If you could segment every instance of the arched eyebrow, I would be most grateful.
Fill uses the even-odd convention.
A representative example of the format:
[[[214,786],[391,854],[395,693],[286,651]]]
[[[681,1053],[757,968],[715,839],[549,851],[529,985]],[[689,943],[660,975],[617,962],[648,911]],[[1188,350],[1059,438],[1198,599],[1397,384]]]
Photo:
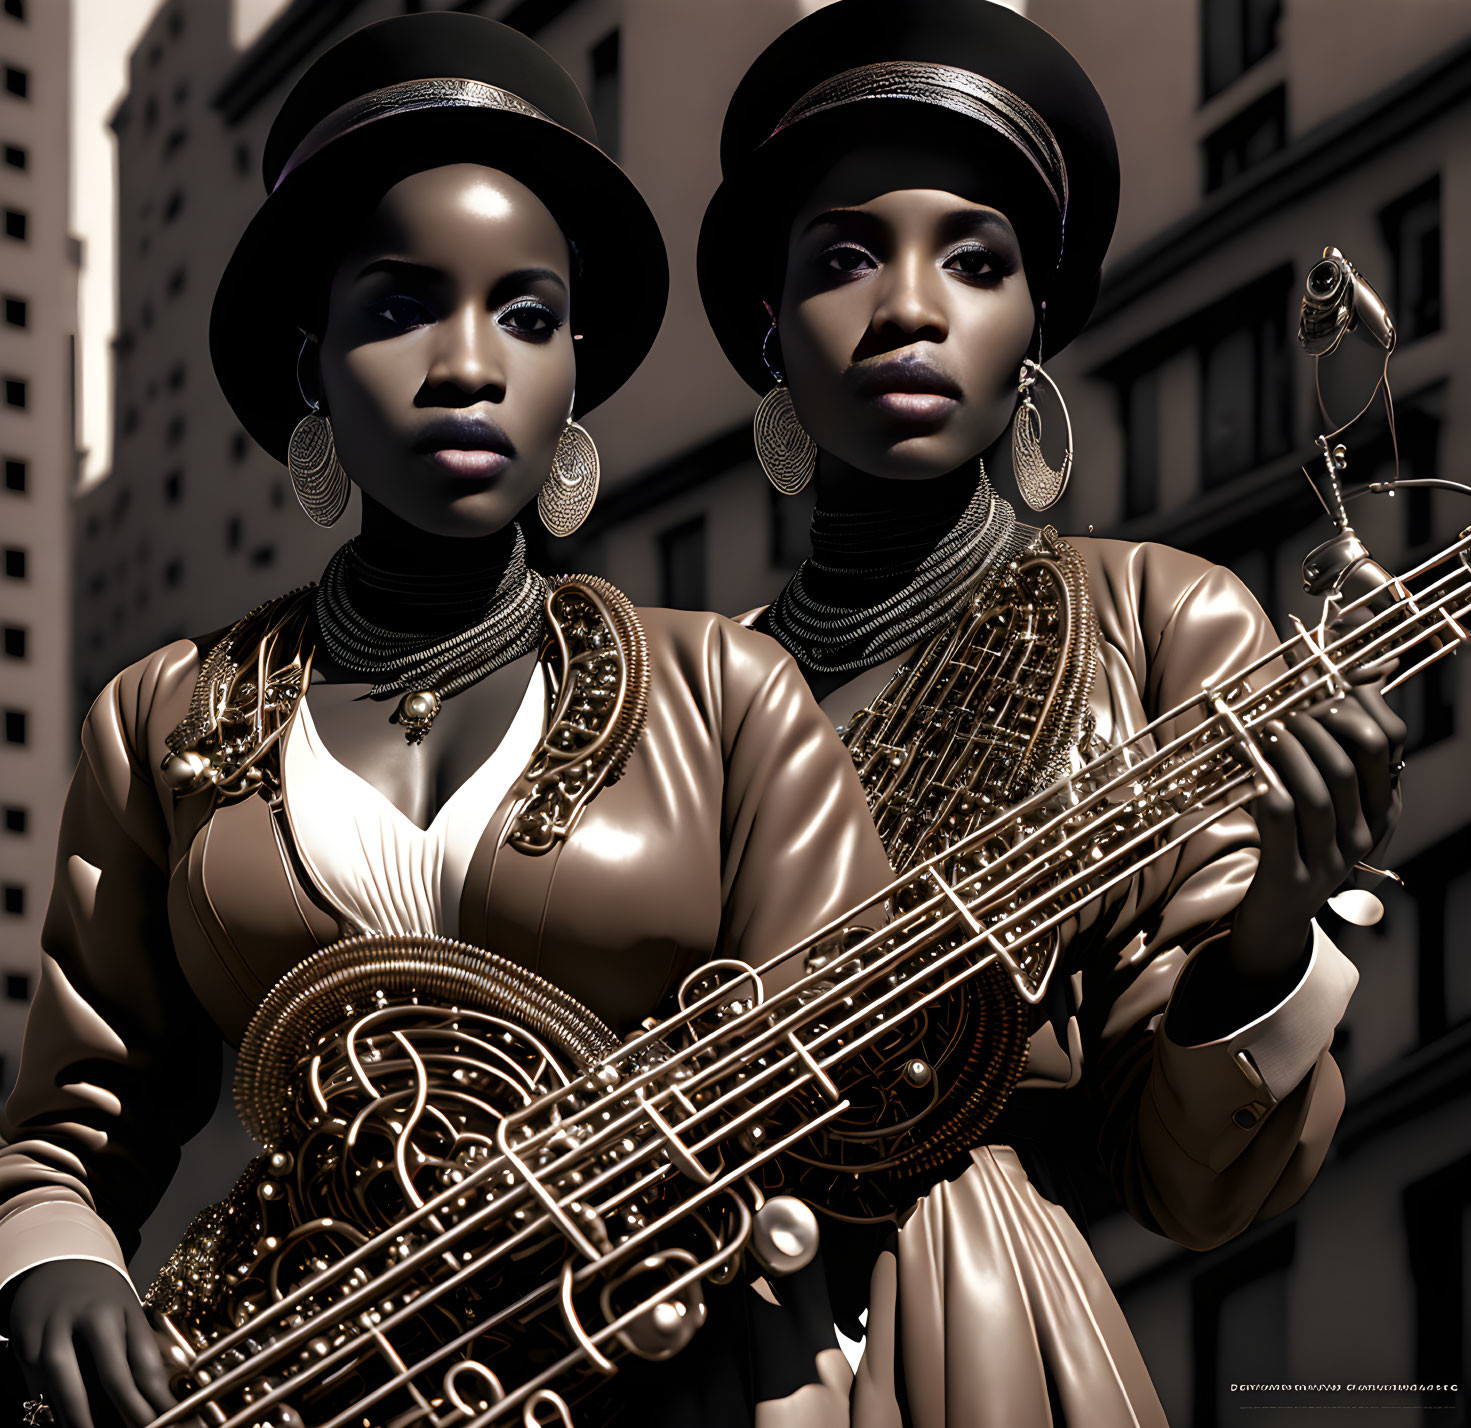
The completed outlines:
[[[940,220],[939,229],[942,240],[949,241],[957,238],[976,235],[988,231],[998,233],[1008,238],[1014,243],[1018,241],[1013,227],[1007,218],[997,210],[977,207],[969,207],[950,211]]]
[[[835,208],[819,213],[804,225],[799,236],[806,236],[821,227],[834,227],[855,224],[871,226],[875,228],[885,226],[880,218],[860,208]]]
[[[443,282],[448,276],[442,269],[396,256],[384,256],[371,261],[358,271],[354,280],[359,280],[379,272],[394,274],[426,283]],[[497,280],[492,291],[493,295],[539,282],[549,282],[566,295],[568,288],[566,280],[553,269],[542,267],[527,267],[509,272]]]

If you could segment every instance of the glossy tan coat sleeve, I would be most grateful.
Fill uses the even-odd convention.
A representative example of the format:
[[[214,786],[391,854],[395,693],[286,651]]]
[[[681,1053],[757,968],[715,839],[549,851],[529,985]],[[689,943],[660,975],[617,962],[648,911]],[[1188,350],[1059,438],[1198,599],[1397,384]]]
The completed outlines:
[[[1258,855],[1255,824],[1240,811],[1203,830],[1139,878],[1081,972],[1080,1018],[1086,1091],[1098,1103],[1103,1157],[1125,1205],[1141,1223],[1193,1248],[1211,1248],[1298,1199],[1316,1175],[1343,1107],[1342,1082],[1327,1048],[1358,977],[1351,964],[1316,927],[1313,954],[1302,980],[1280,1003],[1242,1028],[1206,1045],[1185,1046],[1170,1036],[1169,1002],[1189,995],[1189,966],[1205,945],[1228,932],[1232,913],[1254,874]],[[1253,597],[1231,572],[1166,547],[1080,540],[1094,573],[1109,682],[1132,681],[1143,700],[1143,718],[1177,706],[1207,687],[1229,684],[1237,671],[1276,648],[1278,637]],[[1157,737],[1164,742],[1199,720],[1195,713],[1165,725]],[[1258,687],[1282,667],[1275,662],[1251,678]]]
[[[185,982],[174,955],[166,913],[169,835],[140,738],[160,682],[180,660],[175,646],[116,676],[99,697],[84,723],[81,756],[64,806],[53,890],[44,925],[42,974],[28,1020],[18,1077],[0,1123],[0,1282],[50,1258],[79,1257],[109,1262],[124,1272],[140,1229],[177,1167],[180,1146],[206,1124],[219,1094],[220,1038]]]

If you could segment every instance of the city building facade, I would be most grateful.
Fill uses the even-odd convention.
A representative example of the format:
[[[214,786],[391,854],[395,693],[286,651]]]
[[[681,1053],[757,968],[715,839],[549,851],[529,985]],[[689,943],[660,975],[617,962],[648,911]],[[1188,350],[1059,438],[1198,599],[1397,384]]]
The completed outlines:
[[[0,449],[4,478],[0,496],[0,703],[4,712],[0,745],[0,1033],[0,1096],[7,1092],[13,1078],[26,1009],[39,967],[39,937],[52,875],[60,805],[58,796],[75,753],[71,727],[71,496],[77,464],[74,386],[79,250],[68,229],[71,4],[66,0],[4,0],[0,7],[0,200],[4,227],[0,235]]]

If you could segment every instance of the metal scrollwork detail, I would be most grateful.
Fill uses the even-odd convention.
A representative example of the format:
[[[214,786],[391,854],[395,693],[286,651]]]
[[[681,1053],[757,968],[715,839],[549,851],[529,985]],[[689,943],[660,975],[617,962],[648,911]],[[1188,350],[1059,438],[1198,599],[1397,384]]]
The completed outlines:
[[[616,781],[641,733],[647,713],[649,672],[646,636],[632,604],[610,583],[593,577],[575,576],[558,581],[547,597],[548,642],[542,660],[554,691],[546,736],[517,785],[518,805],[506,840],[521,852],[543,854],[569,835],[589,801],[605,785]]]

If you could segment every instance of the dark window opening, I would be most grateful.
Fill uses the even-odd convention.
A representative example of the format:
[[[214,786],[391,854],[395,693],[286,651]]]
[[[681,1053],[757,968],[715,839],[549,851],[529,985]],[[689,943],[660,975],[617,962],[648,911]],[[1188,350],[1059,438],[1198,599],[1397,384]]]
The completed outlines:
[[[187,102],[189,95],[189,84],[187,80],[180,80],[175,86],[172,97],[175,105],[182,105]]]
[[[28,324],[28,303],[23,299],[6,295],[4,302],[4,320],[7,325],[19,328],[26,328]]]
[[[25,170],[28,166],[28,151],[22,146],[11,144],[5,144],[3,150],[3,158],[6,166],[19,170]]]
[[[1463,1363],[1468,1331],[1468,1251],[1471,1247],[1471,1156],[1463,1156],[1405,1189],[1402,1199],[1402,1212],[1415,1298],[1415,1372],[1426,1383],[1441,1382],[1448,1366]],[[1457,1422],[1465,1422],[1469,1396],[1463,1378],[1453,1404],[1438,1394],[1433,1401],[1450,1408]],[[1422,1410],[1424,1423],[1446,1420],[1447,1414],[1427,1404]]]
[[[123,413],[121,428],[122,435],[129,436],[136,432],[140,424],[140,410],[135,406],[129,406]]]
[[[4,721],[5,743],[24,746],[28,740],[28,715],[23,711],[7,709],[4,713]]]
[[[272,509],[279,509],[284,508],[286,501],[286,490],[284,482],[272,482],[270,497]]]
[[[15,547],[5,547],[4,552],[4,574],[6,578],[24,580],[27,576],[27,554],[24,549]]]
[[[1291,273],[1276,275],[1234,295],[1202,315],[1200,353],[1201,475],[1204,487],[1220,484],[1286,452],[1290,447],[1292,419],[1292,368],[1286,346],[1286,288]]]
[[[150,331],[153,325],[154,317],[153,306],[149,303],[145,302],[140,311],[140,325],[144,331]]]
[[[1439,175],[1387,206],[1380,214],[1380,223],[1391,257],[1392,271],[1393,313],[1401,340],[1413,340],[1442,329],[1443,254],[1441,188]]]
[[[167,377],[167,386],[170,391],[180,391],[186,383],[187,370],[185,364],[179,362],[171,368]]]
[[[5,978],[5,999],[12,1001],[28,1001],[30,996],[30,979],[28,975],[21,973],[6,973]]]
[[[7,458],[4,463],[4,482],[6,490],[15,493],[24,493],[27,489],[27,463],[23,460],[12,458]]]
[[[1271,1383],[1286,1380],[1289,1361],[1288,1279],[1294,1253],[1294,1227],[1290,1225],[1243,1248],[1199,1274],[1192,1285],[1192,1322],[1195,1367],[1193,1424],[1198,1428],[1214,1428],[1237,1419],[1230,1381],[1242,1379]]]
[[[177,445],[184,437],[187,427],[186,419],[181,415],[171,419],[166,430],[166,444],[171,447]]]
[[[163,484],[163,493],[166,503],[173,505],[179,504],[183,494],[183,472],[176,470],[166,477]]]
[[[697,516],[662,533],[659,537],[661,576],[661,601],[667,607],[703,610],[706,606],[706,524],[704,516]]]
[[[183,34],[185,19],[182,10],[177,8],[169,14],[167,23],[170,37],[176,39]]]
[[[6,237],[20,241],[26,241],[28,233],[28,222],[26,214],[18,210],[6,209],[4,216],[4,222]]]
[[[251,156],[248,144],[242,141],[236,144],[234,150],[234,163],[236,173],[243,176],[249,175],[251,171]]]
[[[3,904],[4,913],[13,916],[25,916],[25,889],[19,885],[5,884],[3,888],[3,896],[0,900]]]
[[[1465,840],[1471,828],[1463,828],[1430,847],[1403,866],[1406,893],[1397,895],[1413,903],[1415,931],[1414,942],[1418,949],[1417,974],[1417,1032],[1420,1045],[1432,1043],[1471,1015],[1471,998],[1466,995],[1467,978],[1462,974],[1462,920],[1471,890],[1464,854]]]
[[[249,439],[243,431],[238,431],[231,437],[231,454],[232,460],[238,463],[244,460],[248,452],[249,444]]]
[[[590,108],[601,147],[615,160],[619,157],[621,93],[620,68],[620,33],[616,28],[593,46],[591,53],[592,89],[590,99]]]
[[[25,409],[28,404],[28,385],[25,380],[17,378],[5,378],[4,383],[4,392],[5,404],[10,407],[18,409]]]
[[[165,586],[171,588],[176,588],[182,583],[184,572],[184,566],[182,560],[173,560],[164,567],[163,578]]]
[[[243,540],[243,520],[239,515],[229,517],[226,524],[225,540],[226,550],[235,551],[240,548]]]
[[[156,123],[158,115],[158,102],[156,96],[150,95],[144,103],[143,117],[145,133],[151,132]],[[144,217],[148,216],[145,209]]]
[[[1283,148],[1286,142],[1286,88],[1279,86],[1261,97],[1206,137],[1203,144],[1205,163],[1205,191],[1209,193],[1227,184]]]
[[[23,21],[26,17],[25,0],[4,0],[3,11],[7,16]]]
[[[1139,373],[1120,388],[1120,406],[1124,438],[1124,519],[1150,514],[1158,504],[1160,467],[1159,376],[1157,368]]]
[[[5,657],[13,659],[25,659],[27,654],[27,632],[26,627],[7,625],[3,627],[3,636],[0,637]]]
[[[181,265],[172,271],[167,279],[166,290],[168,296],[173,297],[183,292],[186,284],[186,269]]]
[[[249,560],[251,565],[258,568],[268,568],[274,564],[276,556],[274,545],[267,544],[255,548],[250,554]]]
[[[815,493],[812,483],[795,495],[787,496],[767,483],[769,503],[769,557],[772,564],[785,573],[793,569],[810,554],[810,532]]]
[[[8,65],[4,66],[4,85],[7,92],[12,96],[23,99],[28,97],[29,85],[29,79],[28,72],[18,67]]]
[[[1202,0],[1201,16],[1202,70],[1204,98],[1211,98],[1276,48],[1282,7],[1281,0]]]
[[[172,223],[182,210],[184,205],[184,193],[180,190],[176,190],[169,197],[165,203],[161,215],[161,223],[165,225]]]
[[[163,147],[163,157],[167,159],[177,152],[186,142],[188,137],[187,130],[181,126],[171,130],[165,139]]]
[[[3,823],[6,833],[25,834],[28,829],[28,811],[25,807],[17,805],[5,805],[3,813]]]

